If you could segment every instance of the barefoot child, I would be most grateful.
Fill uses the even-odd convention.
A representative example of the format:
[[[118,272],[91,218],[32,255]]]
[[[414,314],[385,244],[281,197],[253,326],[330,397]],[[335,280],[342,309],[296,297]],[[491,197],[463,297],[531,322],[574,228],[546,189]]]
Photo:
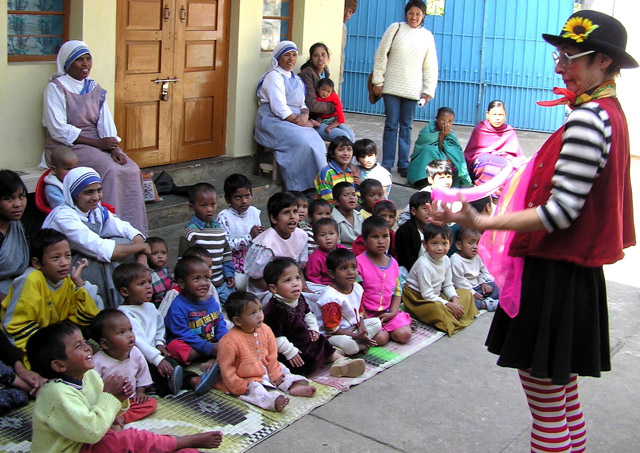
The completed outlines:
[[[254,238],[264,231],[260,219],[260,210],[252,206],[252,188],[251,181],[243,174],[232,174],[224,180],[224,197],[229,207],[218,214],[217,221],[225,231],[227,241],[231,249],[233,264],[237,273],[243,273],[246,254],[251,245]]]
[[[346,136],[338,136],[332,140],[328,147],[327,154],[328,165],[321,169],[314,181],[314,183],[318,196],[333,205],[335,201],[335,197],[332,190],[335,185],[341,182],[349,183],[355,189],[360,182],[359,174],[354,172],[355,167],[351,162],[353,155],[352,142]]]
[[[91,325],[91,338],[102,347],[93,357],[95,369],[103,379],[112,374],[120,375],[126,378],[131,385],[133,392],[130,398],[129,409],[122,415],[125,424],[141,419],[155,412],[157,405],[157,401],[145,394],[146,387],[152,384],[152,381],[147,363],[142,353],[135,345],[136,340],[128,317],[123,313],[115,309],[105,309],[98,314]]]
[[[134,393],[131,384],[122,376],[110,375],[103,381],[99,374],[95,371],[91,348],[84,340],[78,326],[66,321],[50,325],[36,332],[28,341],[27,354],[34,370],[49,380],[40,391],[33,410],[33,428],[32,451],[57,453],[62,451],[103,453],[121,451],[144,451],[171,452],[186,448],[216,448],[221,442],[223,433],[216,431],[177,437],[157,434],[133,428],[122,430],[122,420],[120,416],[129,406],[129,397]]]
[[[185,370],[175,362],[166,347],[164,319],[154,304],[150,302],[151,286],[151,278],[149,270],[139,263],[123,263],[115,269],[113,276],[115,284],[124,300],[123,304],[118,308],[129,318],[135,337],[136,347],[141,351],[149,365],[149,370],[157,393],[161,396],[169,394],[176,394],[182,389],[196,389],[200,381],[198,374]]]
[[[455,287],[469,290],[473,295],[477,309],[486,309],[494,312],[498,305],[499,292],[492,276],[486,268],[481,258],[478,254],[478,243],[481,237],[480,232],[459,226],[455,233],[456,245],[459,252],[451,256],[452,280]]]
[[[289,362],[291,368],[297,373],[308,375],[319,369],[327,362],[332,363],[330,371],[332,376],[358,377],[364,373],[365,365],[364,360],[360,359],[351,360],[347,358],[331,345],[325,336],[320,334],[317,320],[301,292],[302,286],[298,268],[295,262],[289,258],[277,258],[266,266],[264,276],[270,292],[274,295],[270,300],[264,311],[265,322],[271,327],[275,335],[278,348],[279,360]]]
[[[165,326],[167,330],[167,336],[170,340],[167,345],[167,349],[173,358],[179,362],[188,365],[193,361],[213,358],[217,356],[218,343],[228,331],[226,325],[219,302],[209,294],[210,283],[209,276],[210,269],[202,259],[195,257],[185,257],[178,262],[175,269],[175,277],[181,292],[173,301],[165,318]],[[208,361],[209,366],[201,377],[201,383],[195,390],[197,395],[206,393],[214,383],[216,372],[213,368],[213,361]]]
[[[382,217],[372,216],[364,221],[362,235],[367,249],[366,252],[356,257],[361,283],[364,290],[362,301],[362,307],[367,318],[378,317],[383,325],[376,338],[378,345],[385,345],[390,339],[399,343],[406,343],[410,340],[412,333],[410,316],[399,309],[401,302],[401,296],[402,292],[399,267],[396,260],[387,254],[390,240],[390,229],[387,223]]]
[[[150,268],[153,294],[152,299],[153,304],[158,308],[167,291],[171,289],[173,285],[173,274],[167,265],[168,253],[168,249],[166,241],[162,238],[158,237],[147,237],[146,242],[150,247],[151,252],[148,258],[148,263]],[[118,290],[120,289],[116,286]]]
[[[236,292],[228,299],[226,308],[228,315],[235,325],[220,342],[218,360],[221,378],[215,383],[218,390],[236,395],[242,400],[267,410],[281,412],[290,400],[285,394],[275,391],[277,389],[295,396],[312,397],[316,388],[311,386],[304,377],[291,374],[288,369],[277,360],[278,350],[275,337],[269,326],[263,324],[264,316],[260,302],[252,293]],[[275,390],[270,393],[268,389]]]
[[[327,287],[314,308],[318,310],[317,316],[321,333],[328,336],[330,344],[340,349],[348,356],[354,355],[359,352],[366,351],[371,346],[377,346],[377,337],[381,328],[381,321],[377,317],[365,319],[360,310],[363,293],[361,285],[357,282],[358,272],[356,258],[350,250],[342,249],[336,249],[327,256],[327,267],[332,281],[331,285]]]
[[[450,336],[472,323],[478,312],[470,292],[464,289],[455,289],[452,280],[450,260],[447,254],[451,241],[451,231],[449,227],[427,223],[423,230],[424,238],[423,244],[427,253],[418,259],[410,271],[403,289],[402,300],[408,312],[421,321],[445,332]]]
[[[309,281],[321,285],[329,285],[331,282],[328,272],[326,262],[327,255],[333,250],[337,248],[346,248],[339,243],[338,225],[335,220],[331,218],[323,218],[313,222],[313,229],[315,241],[318,247],[309,257],[306,270],[306,276]]]
[[[66,237],[58,231],[44,228],[37,231],[31,241],[31,267],[21,276],[14,281],[9,293],[2,303],[2,327],[18,349],[25,351],[28,338],[39,329],[55,322],[59,322],[67,319],[81,326],[88,326],[103,306],[96,286],[82,279],[82,273],[88,264],[86,260],[80,260],[75,267],[71,267],[71,250]]]
[[[363,218],[355,209],[357,205],[357,197],[356,192],[351,184],[344,182],[340,182],[333,187],[333,195],[335,200],[335,204],[331,216],[338,224],[341,244],[350,249],[352,244],[361,233]]]
[[[66,146],[58,146],[52,151],[51,156],[50,173],[42,180],[45,184],[44,189],[44,193],[48,206],[52,209],[61,204],[65,203],[63,192],[63,179],[70,170],[78,166],[78,158],[75,152]]]

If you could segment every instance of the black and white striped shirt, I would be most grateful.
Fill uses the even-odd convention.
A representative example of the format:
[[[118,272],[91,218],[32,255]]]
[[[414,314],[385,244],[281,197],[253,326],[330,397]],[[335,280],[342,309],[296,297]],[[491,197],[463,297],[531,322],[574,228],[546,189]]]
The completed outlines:
[[[596,178],[604,168],[608,158],[611,144],[611,126],[608,113],[595,102],[590,102],[571,112],[566,123],[562,138],[562,149],[557,160],[552,181],[551,195],[546,204],[537,208],[538,215],[547,231],[551,232],[555,230],[568,228],[579,215]]]

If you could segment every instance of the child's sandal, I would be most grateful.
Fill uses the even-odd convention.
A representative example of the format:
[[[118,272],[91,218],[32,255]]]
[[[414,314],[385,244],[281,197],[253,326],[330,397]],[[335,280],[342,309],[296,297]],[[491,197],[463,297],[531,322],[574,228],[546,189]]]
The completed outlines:
[[[194,391],[196,395],[200,396],[205,394],[212,388],[214,384],[217,380],[220,374],[218,363],[216,363],[210,367],[208,371],[203,372],[201,375],[201,380],[200,384],[196,387]]]
[[[342,357],[334,362],[330,368],[330,372],[331,376],[336,377],[346,377],[353,378],[358,377],[364,374],[366,365],[364,360],[360,358],[356,359],[351,359],[346,357]]]

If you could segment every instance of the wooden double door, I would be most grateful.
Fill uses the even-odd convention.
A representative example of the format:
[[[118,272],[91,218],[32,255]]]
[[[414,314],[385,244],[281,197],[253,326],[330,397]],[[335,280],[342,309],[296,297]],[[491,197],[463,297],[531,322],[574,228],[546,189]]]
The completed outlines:
[[[230,0],[117,0],[117,21],[115,119],[123,149],[141,168],[216,156],[225,154],[226,95],[228,64],[228,35]]]

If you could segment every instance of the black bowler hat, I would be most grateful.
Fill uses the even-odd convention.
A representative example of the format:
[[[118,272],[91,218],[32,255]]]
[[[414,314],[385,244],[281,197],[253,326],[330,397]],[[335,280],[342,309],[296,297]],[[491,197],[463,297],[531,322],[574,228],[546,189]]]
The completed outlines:
[[[623,25],[616,19],[606,14],[591,10],[582,10],[571,15],[558,35],[542,34],[543,39],[552,45],[569,44],[577,47],[584,51],[593,50],[606,54],[620,64],[622,68],[634,68],[639,66],[635,59],[626,52],[627,32]]]

